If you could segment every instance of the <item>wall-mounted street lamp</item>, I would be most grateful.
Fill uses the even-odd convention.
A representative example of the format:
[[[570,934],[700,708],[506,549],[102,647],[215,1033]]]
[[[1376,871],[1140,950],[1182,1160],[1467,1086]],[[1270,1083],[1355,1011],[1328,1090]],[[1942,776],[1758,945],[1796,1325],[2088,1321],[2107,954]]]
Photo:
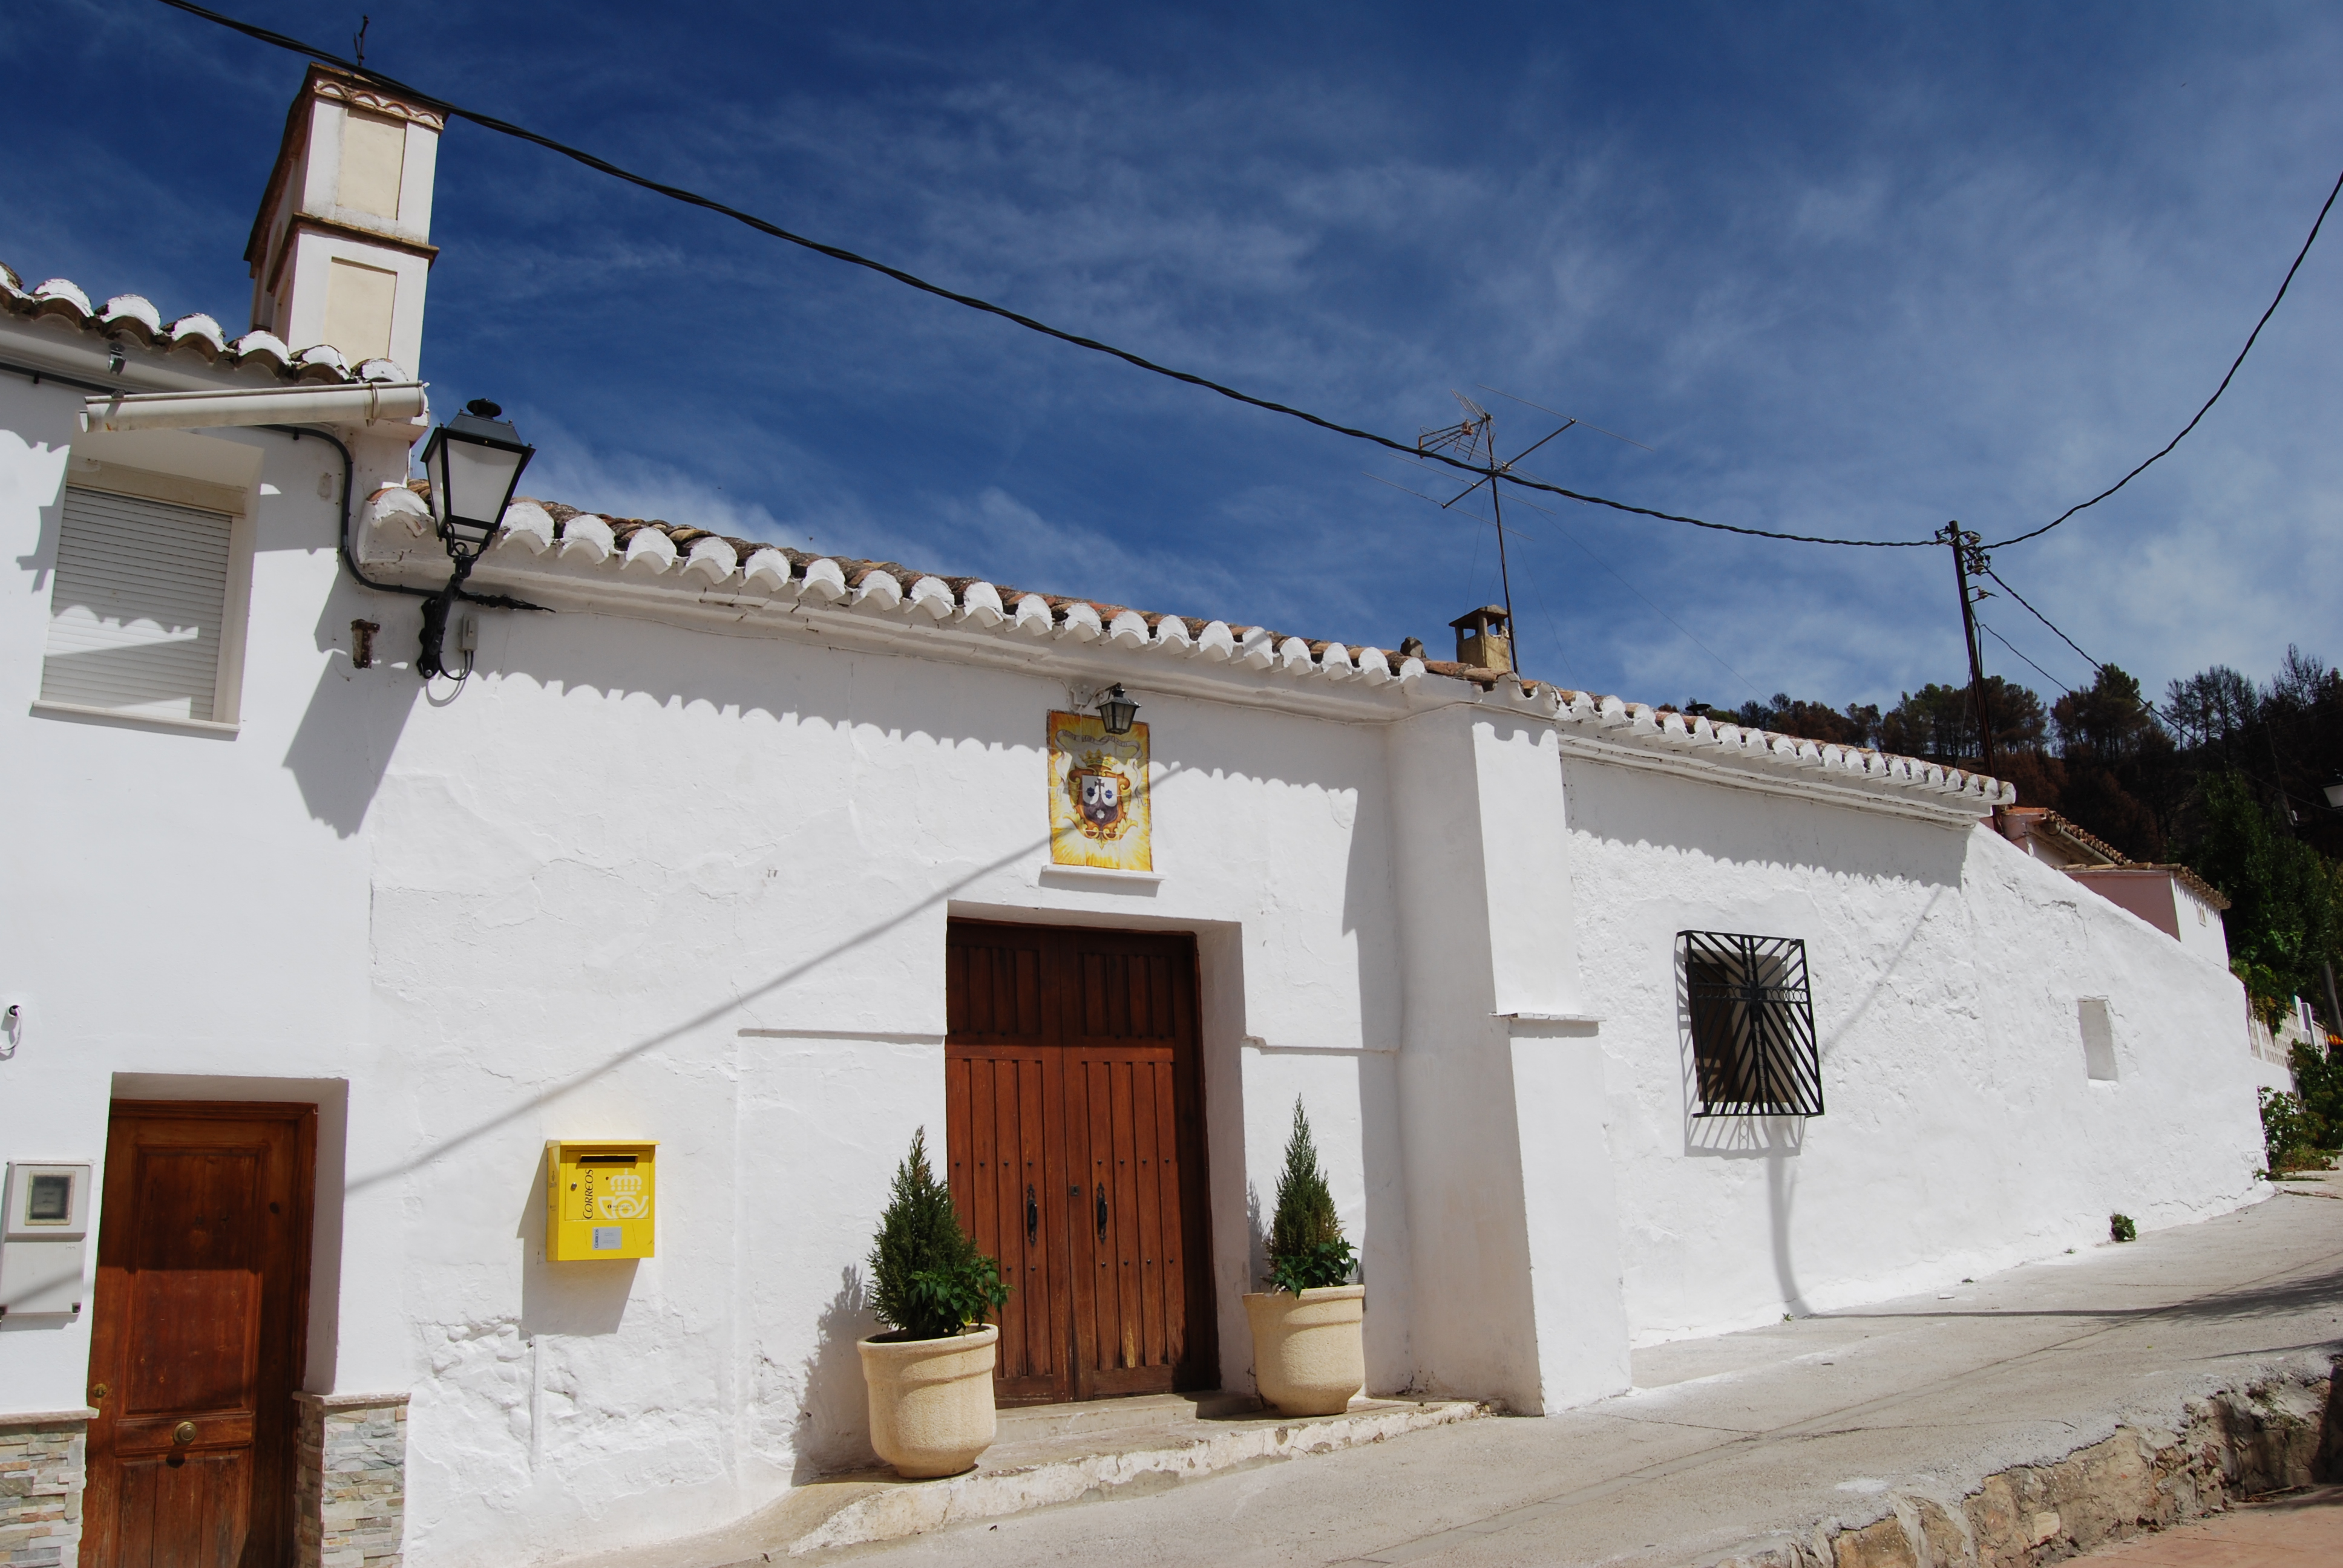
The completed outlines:
[[[2323,786],[2323,793],[2329,807],[2343,810],[2343,779]]]
[[[1129,697],[1121,684],[1117,683],[1098,699],[1097,709],[1106,734],[1120,736],[1128,734],[1131,729],[1139,705]]]
[[[474,565],[495,537],[521,474],[535,449],[520,440],[513,426],[501,420],[502,408],[488,399],[475,399],[458,415],[431,433],[421,457],[430,487],[430,508],[438,535],[456,568],[445,589],[425,601],[417,669],[426,679],[447,673],[442,658],[448,614]]]

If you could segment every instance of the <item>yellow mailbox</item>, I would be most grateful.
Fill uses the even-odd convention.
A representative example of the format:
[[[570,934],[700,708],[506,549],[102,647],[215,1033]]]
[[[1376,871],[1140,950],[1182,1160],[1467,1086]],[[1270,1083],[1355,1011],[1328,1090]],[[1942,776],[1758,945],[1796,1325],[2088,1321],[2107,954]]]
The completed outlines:
[[[656,1185],[656,1142],[578,1141],[549,1141],[547,1147],[548,1208],[547,1258],[552,1261],[643,1259],[655,1254]]]

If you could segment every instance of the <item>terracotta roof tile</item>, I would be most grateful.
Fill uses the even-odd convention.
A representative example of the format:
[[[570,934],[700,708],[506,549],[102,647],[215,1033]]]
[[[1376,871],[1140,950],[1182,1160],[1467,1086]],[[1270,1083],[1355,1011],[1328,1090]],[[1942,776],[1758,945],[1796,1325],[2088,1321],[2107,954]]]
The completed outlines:
[[[518,548],[562,550],[578,518],[590,518],[595,538],[583,543],[589,560],[616,559],[615,571],[646,557],[629,551],[647,528],[664,538],[654,564],[662,572],[715,539],[725,548],[700,574],[718,573],[687,590],[697,597],[734,585],[743,593],[769,590],[814,602],[873,602],[915,614],[923,602],[937,622],[950,616],[980,628],[1019,629],[1203,657],[1294,677],[1380,684],[1429,675],[1464,683],[1500,701],[1510,699],[1558,719],[1638,747],[1789,777],[1849,776],[1865,792],[1961,798],[1964,810],[2007,803],[2012,794],[2001,781],[1916,759],[1758,730],[1449,661],[1405,658],[1381,647],[1306,639],[1257,625],[1131,608],[1111,601],[1039,592],[975,576],[930,574],[900,563],[806,551],[656,519],[608,517],[553,501],[518,497],[506,532]],[[607,530],[612,548],[602,553],[599,530]]]
[[[386,359],[368,360],[352,367],[331,345],[315,345],[296,352],[268,332],[254,329],[230,342],[216,318],[197,312],[166,322],[145,297],[126,294],[114,297],[100,307],[72,281],[55,277],[28,289],[15,270],[0,263],[0,312],[25,319],[52,320],[127,348],[159,355],[188,352],[206,364],[264,372],[286,382],[345,383],[365,380],[407,381],[408,371]]]

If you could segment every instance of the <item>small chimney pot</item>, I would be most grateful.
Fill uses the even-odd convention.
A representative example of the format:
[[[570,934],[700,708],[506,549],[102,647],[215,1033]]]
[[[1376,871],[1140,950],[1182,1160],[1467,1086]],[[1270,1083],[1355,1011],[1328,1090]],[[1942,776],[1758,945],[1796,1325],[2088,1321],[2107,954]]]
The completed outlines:
[[[1509,616],[1501,606],[1485,606],[1471,611],[1450,623],[1456,633],[1456,661],[1461,665],[1498,673],[1513,672],[1515,668],[1510,638]]]

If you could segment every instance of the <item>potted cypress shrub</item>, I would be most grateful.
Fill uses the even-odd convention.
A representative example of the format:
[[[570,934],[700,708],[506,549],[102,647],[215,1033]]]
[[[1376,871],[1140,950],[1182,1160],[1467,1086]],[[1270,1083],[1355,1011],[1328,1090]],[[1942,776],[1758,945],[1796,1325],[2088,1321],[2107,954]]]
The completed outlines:
[[[1282,1412],[1296,1415],[1339,1414],[1363,1387],[1363,1285],[1350,1282],[1355,1268],[1355,1251],[1345,1237],[1316,1153],[1302,1101],[1297,1097],[1267,1249],[1270,1290],[1243,1297],[1252,1334],[1256,1381],[1262,1398]]]
[[[866,1378],[873,1448],[901,1475],[910,1478],[946,1476],[966,1471],[993,1441],[996,1430],[992,1386],[999,1328],[983,1321],[1005,1303],[1008,1294],[996,1261],[982,1253],[959,1223],[946,1183],[936,1179],[929,1164],[921,1128],[897,1171],[870,1261],[872,1310],[892,1330],[858,1342]]]

